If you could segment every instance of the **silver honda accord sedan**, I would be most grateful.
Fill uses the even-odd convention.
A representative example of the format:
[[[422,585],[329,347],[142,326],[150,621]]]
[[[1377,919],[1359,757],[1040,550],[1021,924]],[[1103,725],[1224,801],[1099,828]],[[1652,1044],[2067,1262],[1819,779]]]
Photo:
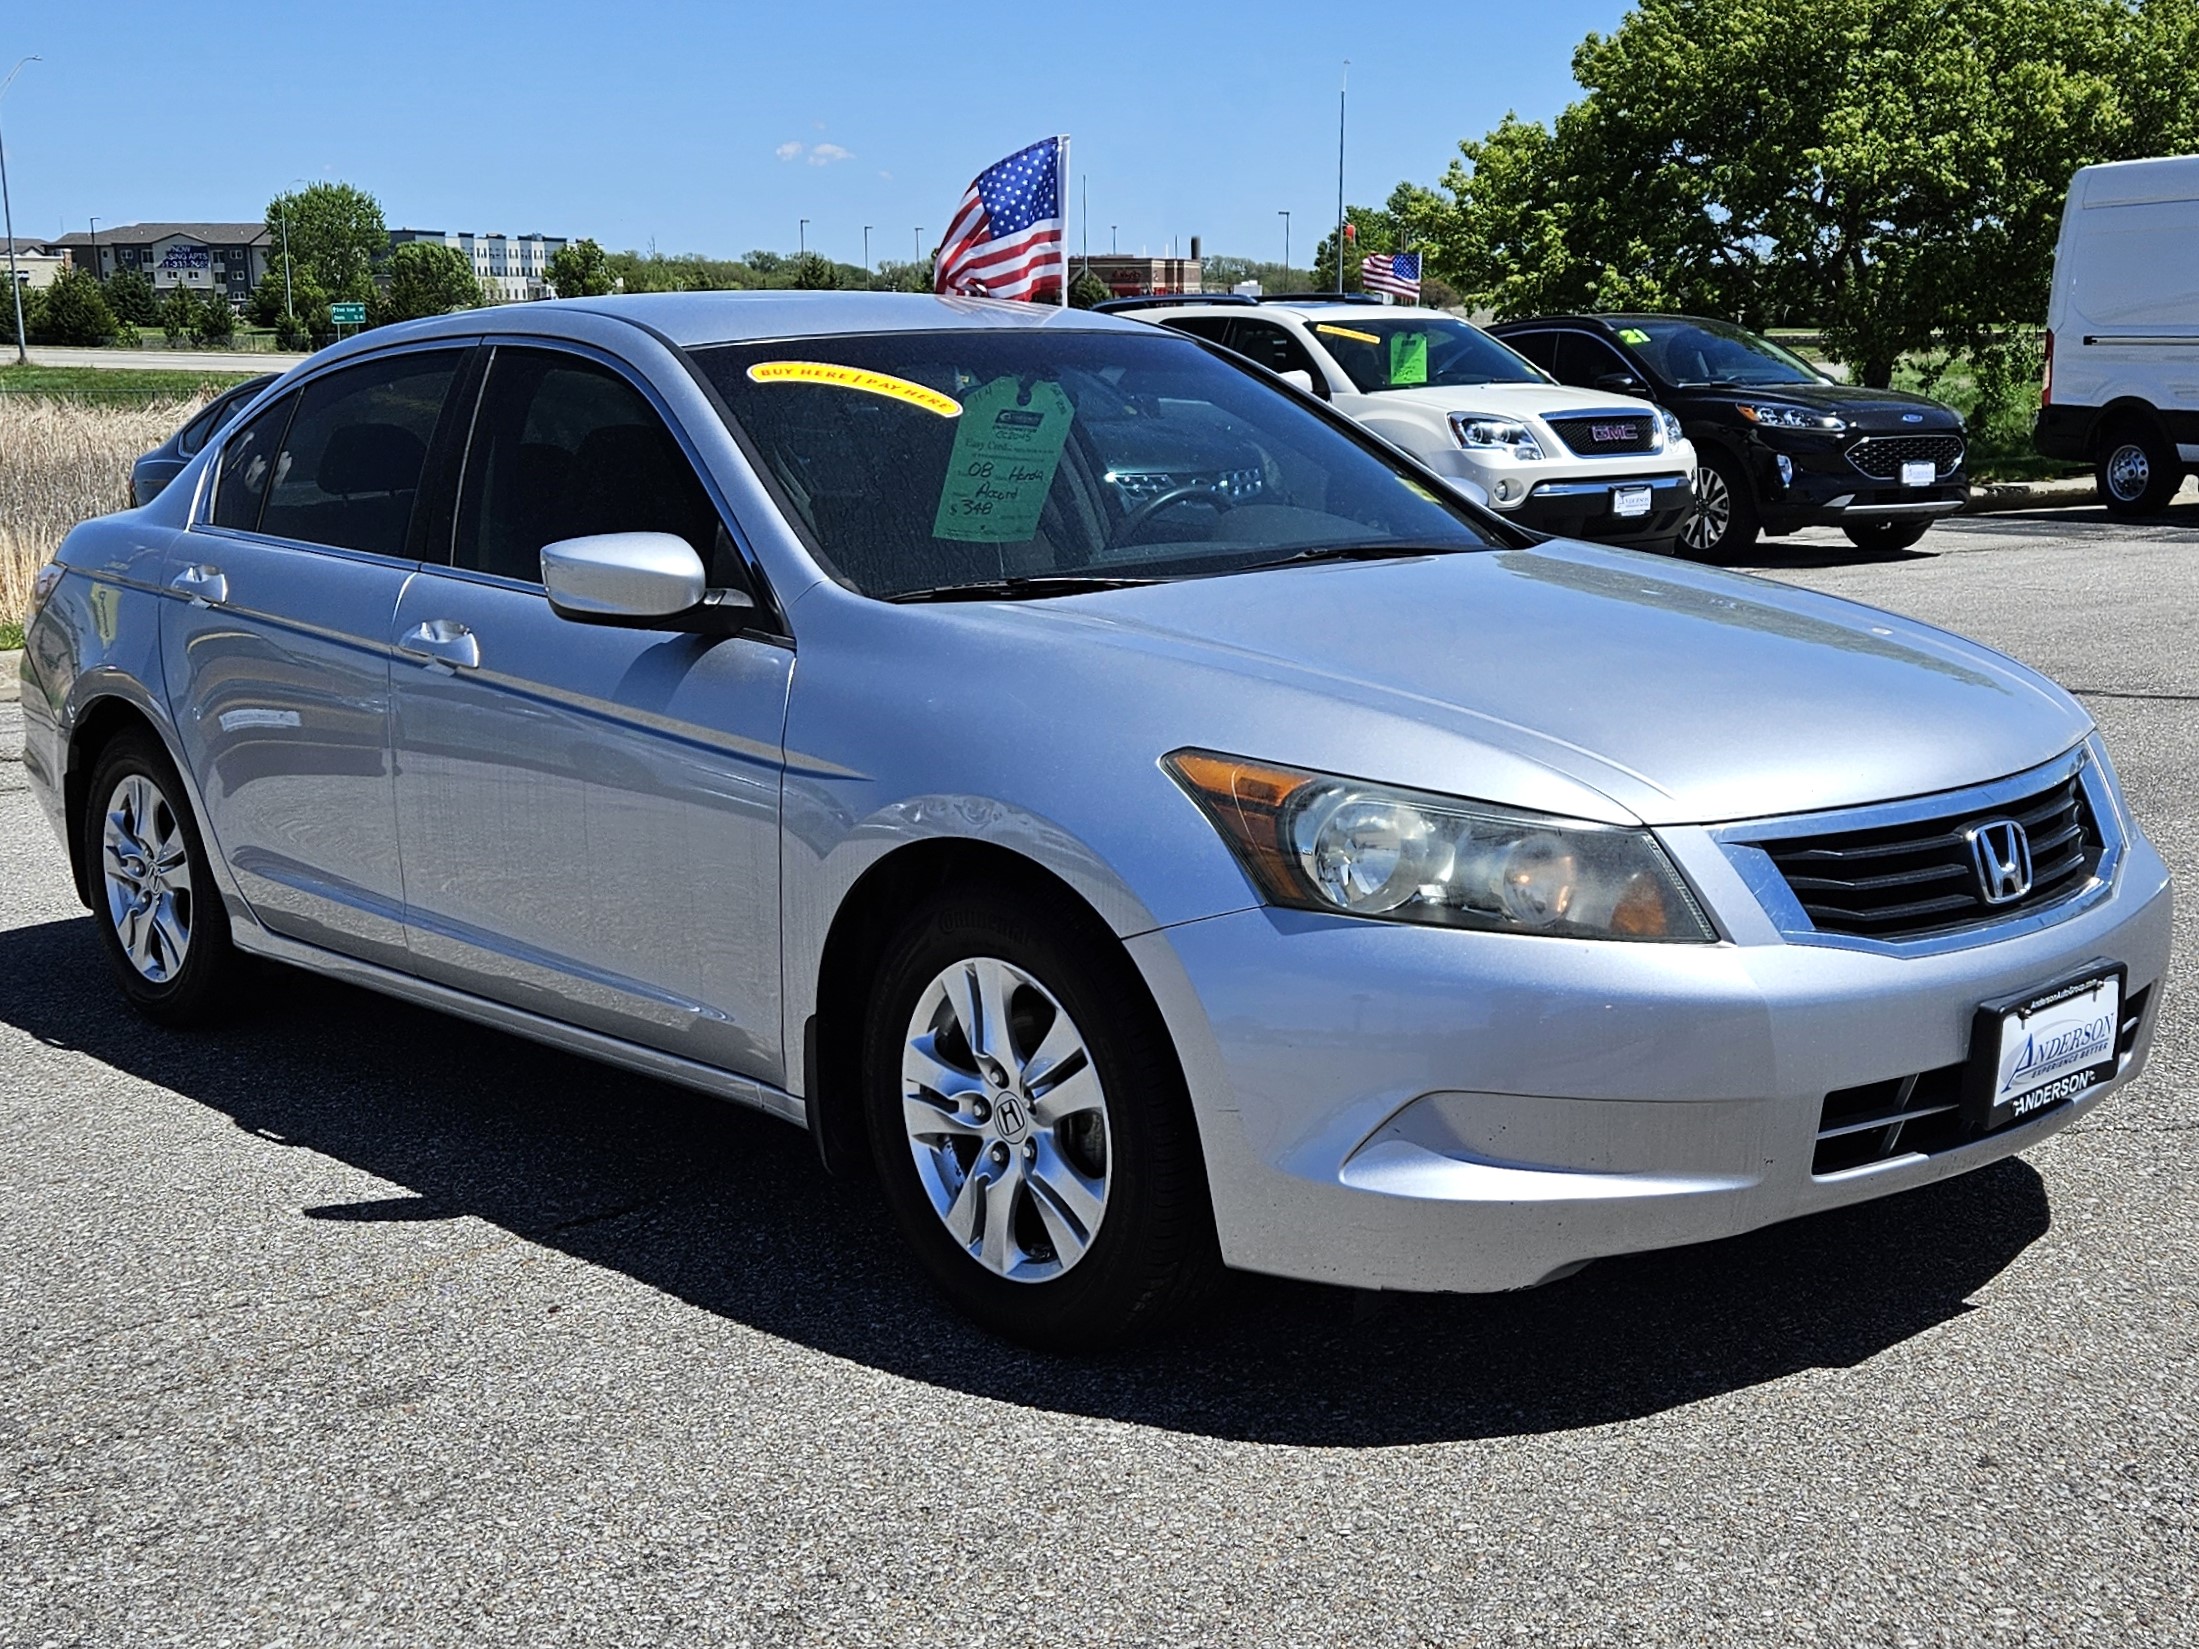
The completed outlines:
[[[957,1305],[998,1333],[1061,1348],[1116,1344],[1179,1316],[1223,1266],[1374,1288],[1489,1291],[1548,1282],[1597,1257],[1699,1241],[1941,1180],[2018,1152],[2089,1112],[2145,1059],[2170,942],[2171,889],[2084,710],[2040,675],[1953,635],[1821,595],[1517,530],[1286,384],[1197,340],[1078,312],[917,296],[698,293],[500,307],[379,331],[319,354],[266,389],[149,506],[80,525],[39,582],[23,668],[28,767],[125,996],[149,1017],[181,1026],[235,998],[250,957],[313,970],[755,1107],[810,1130],[828,1169],[872,1175],[923,1266]]]

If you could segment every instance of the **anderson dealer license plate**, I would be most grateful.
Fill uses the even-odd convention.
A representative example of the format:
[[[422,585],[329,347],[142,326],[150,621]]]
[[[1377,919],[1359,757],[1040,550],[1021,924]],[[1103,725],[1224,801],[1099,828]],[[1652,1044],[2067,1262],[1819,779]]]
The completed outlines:
[[[1980,1131],[1989,1132],[2035,1115],[2086,1091],[2115,1075],[2126,971],[2120,964],[2096,964],[2080,975],[2051,988],[1982,1005],[1975,1018],[1965,1100],[1967,1114]]]
[[[1645,516],[1651,512],[1654,494],[1648,485],[1615,487],[1612,491],[1611,497],[1613,513],[1620,518]]]

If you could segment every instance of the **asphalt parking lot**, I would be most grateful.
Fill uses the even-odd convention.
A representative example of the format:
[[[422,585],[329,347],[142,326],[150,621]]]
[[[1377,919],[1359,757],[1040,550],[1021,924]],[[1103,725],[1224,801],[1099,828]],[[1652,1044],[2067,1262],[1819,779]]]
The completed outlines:
[[[0,1645],[1223,1644],[2155,1644],[2199,1641],[2199,1045],[2189,1006],[2197,945],[2189,891],[2150,1072],[2082,1125],[2021,1158],[1934,1189],[1698,1249],[1605,1263],[1539,1292],[1494,1298],[1375,1297],[1246,1279],[1186,1338],[1114,1362],[1062,1363],[990,1343],[938,1309],[864,1198],[819,1177],[805,1139],[782,1125],[332,984],[272,974],[256,1011],[218,1034],[164,1034],[123,1010],[20,769],[17,708],[0,707]],[[1751,569],[1947,624],[2008,650],[2077,689],[2107,732],[2132,802],[2188,891],[2199,882],[2199,503],[2129,528],[2087,509],[1959,521],[1882,560],[1819,532],[1761,549]]]

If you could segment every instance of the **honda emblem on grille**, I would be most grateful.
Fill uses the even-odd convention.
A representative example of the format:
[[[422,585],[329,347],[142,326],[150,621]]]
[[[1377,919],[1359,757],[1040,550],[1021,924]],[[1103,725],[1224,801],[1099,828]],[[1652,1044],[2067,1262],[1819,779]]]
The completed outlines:
[[[1996,819],[1972,826],[1964,832],[1973,860],[1980,895],[1987,905],[2003,905],[2021,898],[2032,889],[2033,868],[2028,837],[2022,825],[2011,819]]]
[[[1592,424],[1590,428],[1591,439],[1596,442],[1610,444],[1634,441],[1637,437],[1637,427],[1629,423],[1614,423],[1610,424]]]

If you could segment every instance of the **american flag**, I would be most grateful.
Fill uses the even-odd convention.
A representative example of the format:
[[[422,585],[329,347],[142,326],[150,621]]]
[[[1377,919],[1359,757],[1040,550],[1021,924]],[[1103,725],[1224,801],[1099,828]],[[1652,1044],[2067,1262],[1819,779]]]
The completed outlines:
[[[1391,294],[1411,300],[1419,299],[1421,284],[1421,256],[1417,253],[1369,254],[1362,262],[1361,277],[1363,290]]]
[[[942,241],[935,272],[935,291],[1008,299],[1058,298],[1065,275],[1064,236],[1061,179],[1064,139],[1055,136],[1019,151],[982,172],[969,187]]]

